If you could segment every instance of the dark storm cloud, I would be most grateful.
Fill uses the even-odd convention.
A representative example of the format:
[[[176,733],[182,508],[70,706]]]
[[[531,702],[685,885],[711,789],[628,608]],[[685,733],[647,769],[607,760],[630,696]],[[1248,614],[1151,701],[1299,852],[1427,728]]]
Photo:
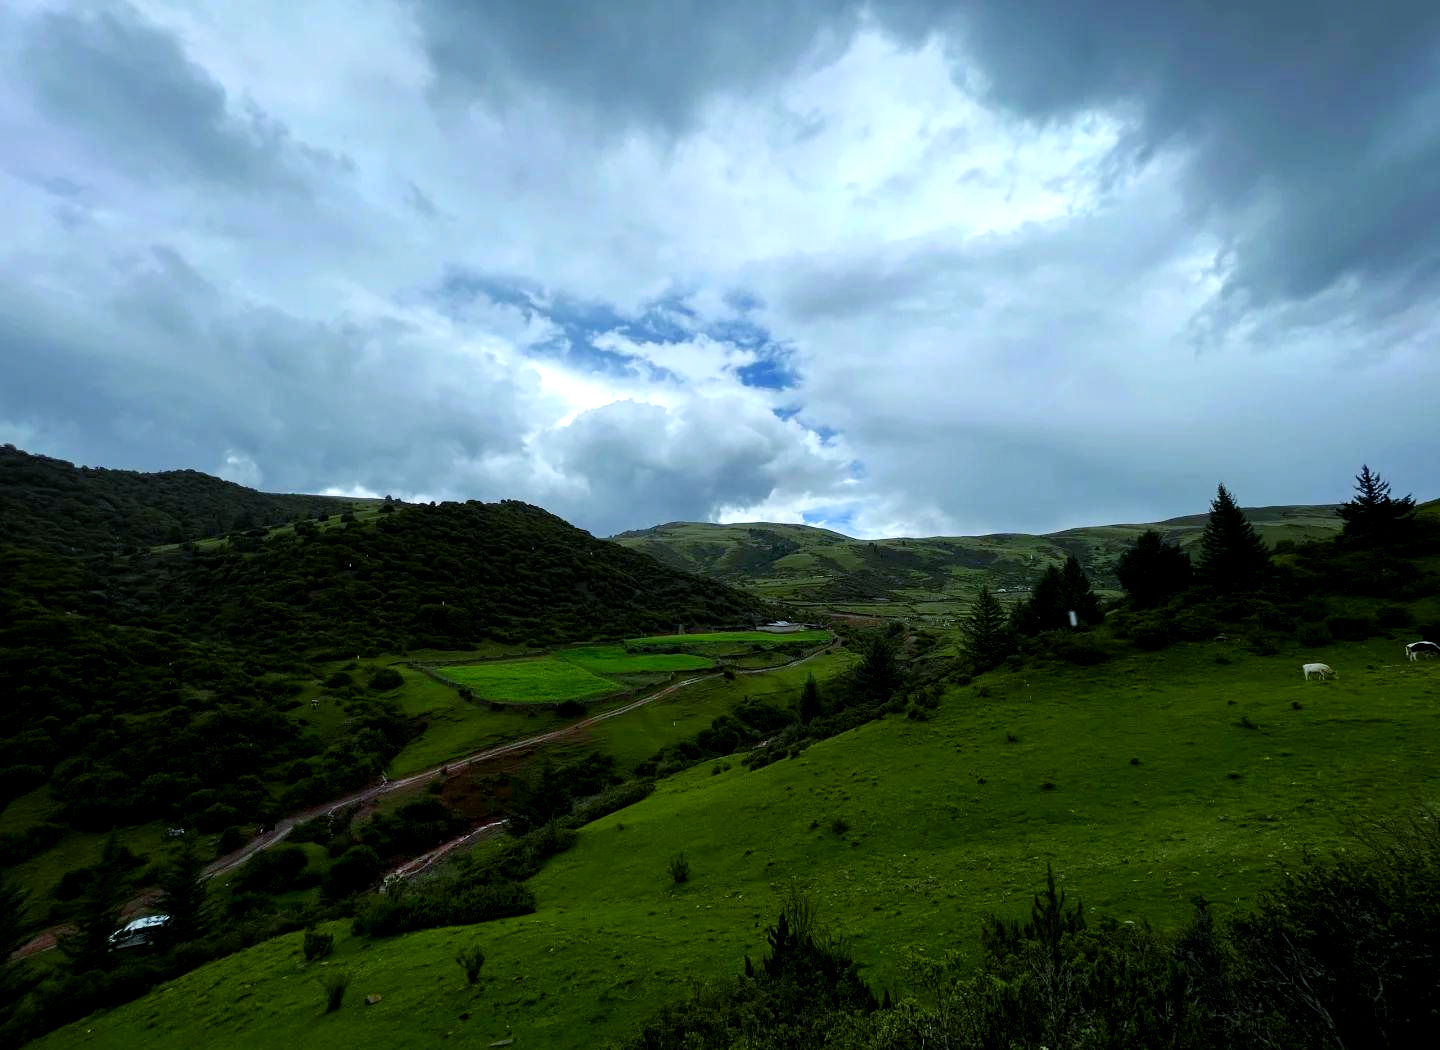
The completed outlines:
[[[1142,164],[1167,147],[1190,151],[1189,188],[1198,218],[1216,218],[1235,252],[1226,290],[1260,306],[1306,299],[1349,277],[1406,283],[1440,277],[1440,245],[1431,233],[1440,223],[1440,4],[1425,0],[1361,4],[1346,0],[1270,0],[1264,4],[1191,0],[1160,4],[1139,0],[1042,0],[1032,3],[981,3],[964,8],[958,19],[934,20],[942,5],[899,5],[909,16],[893,22],[913,35],[932,25],[946,26],[963,49],[960,71],[980,70],[990,100],[1036,121],[1060,120],[1097,108],[1134,121],[1121,148],[1130,162]],[[1397,304],[1383,297],[1374,302],[1387,311]]]
[[[431,59],[447,85],[502,102],[538,83],[588,111],[605,127],[639,126],[674,133],[686,130],[702,103],[716,91],[757,90],[793,73],[805,58],[835,57],[853,32],[859,5],[849,0],[826,0],[805,4],[775,3],[770,0],[738,0],[728,3],[699,3],[670,0],[625,0],[619,3],[596,3],[591,0],[542,0],[532,3],[483,3],[466,0],[414,0]]]
[[[161,246],[120,259],[111,270],[112,289],[97,289],[83,308],[57,301],[42,284],[0,283],[0,359],[6,362],[7,382],[0,385],[0,419],[29,425],[39,433],[66,435],[55,451],[95,461],[94,449],[103,449],[106,466],[219,468],[229,453],[258,465],[264,488],[281,491],[310,490],[327,484],[363,486],[378,491],[401,490],[441,478],[455,462],[511,453],[520,448],[524,407],[531,393],[507,368],[484,356],[459,359],[430,353],[424,335],[395,320],[316,322],[228,299],[170,247]]]
[[[107,161],[145,178],[191,180],[249,190],[272,191],[285,185],[300,187],[307,175],[320,169],[343,167],[341,159],[293,143],[283,125],[252,108],[242,116],[227,109],[226,92],[204,71],[187,58],[172,35],[154,25],[125,3],[98,8],[50,10],[26,25],[16,71],[29,88],[35,103],[54,123],[79,135]]]

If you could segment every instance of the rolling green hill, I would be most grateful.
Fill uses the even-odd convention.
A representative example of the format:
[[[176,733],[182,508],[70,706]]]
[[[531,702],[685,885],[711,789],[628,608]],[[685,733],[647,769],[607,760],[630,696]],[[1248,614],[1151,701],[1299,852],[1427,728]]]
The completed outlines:
[[[908,995],[907,951],[976,950],[978,922],[988,913],[1023,914],[1050,861],[1068,892],[1082,899],[1089,914],[1174,927],[1187,917],[1192,894],[1205,894],[1223,917],[1245,909],[1307,851],[1345,845],[1344,815],[1401,808],[1440,789],[1440,663],[1407,665],[1390,639],[1262,656],[1220,642],[1182,646],[1162,654],[1132,654],[1099,668],[1032,667],[949,689],[932,722],[887,717],[759,770],[696,768],[664,782],[650,798],[583,828],[578,843],[531,880],[540,910],[517,919],[369,940],[335,922],[336,955],[322,965],[303,962],[298,932],[204,967],[129,1005],[88,1018],[39,1041],[41,1049],[131,1047],[140,1033],[154,1050],[189,1048],[384,1045],[403,1050],[450,1037],[478,1046],[513,1037],[516,1046],[587,1047],[624,1034],[698,981],[739,973],[744,956],[763,953],[765,932],[793,878],[809,888],[825,922],[847,937],[872,984]],[[355,975],[344,1008],[326,1016],[317,977],[337,969]],[[474,943],[488,956],[479,988],[468,990],[453,957],[458,947]],[[1302,683],[1297,664],[1318,654],[1343,671],[1339,682]],[[681,850],[692,864],[690,881],[677,886],[666,873],[667,860]]]
[[[966,607],[981,583],[1008,594],[1029,587],[1048,566],[1075,554],[1099,590],[1116,590],[1113,563],[1132,541],[1150,527],[1185,548],[1198,543],[1209,514],[1196,514],[1155,523],[1085,527],[1044,535],[1006,533],[974,537],[893,538],[867,541],[808,526],[764,523],[742,524],[672,523],[616,535],[613,542],[648,554],[670,567],[716,578],[802,609],[848,611],[875,616],[903,616],[941,626]],[[1300,542],[1337,534],[1341,523],[1333,505],[1249,508],[1245,512],[1267,543]]]

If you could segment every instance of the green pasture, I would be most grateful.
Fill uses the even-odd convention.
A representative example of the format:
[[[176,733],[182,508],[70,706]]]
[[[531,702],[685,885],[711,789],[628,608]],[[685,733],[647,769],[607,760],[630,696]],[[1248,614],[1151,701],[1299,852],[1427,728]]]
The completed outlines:
[[[819,656],[796,666],[726,679],[715,675],[621,716],[598,724],[587,731],[587,744],[615,757],[619,768],[627,771],[665,747],[694,737],[717,717],[728,713],[745,698],[761,699],[780,707],[793,707],[807,676],[813,673],[824,691],[826,681],[847,669],[855,661],[853,654],[844,652]]]
[[[532,711],[511,710],[491,711],[488,706],[466,701],[453,688],[412,669],[396,665],[406,682],[397,695],[405,714],[425,720],[425,730],[392,760],[387,771],[391,777],[399,777],[433,767],[474,752],[559,728],[571,720],[542,707]]]
[[[630,653],[621,645],[592,645],[556,651],[555,656],[593,673],[601,675],[618,675],[647,674],[710,669],[715,665],[713,660],[702,656],[680,653],[672,654]]]
[[[1205,894],[1223,915],[1246,908],[1307,850],[1355,849],[1344,822],[1368,813],[1393,813],[1440,796],[1440,662],[1405,664],[1394,638],[1260,657],[1221,643],[1126,656],[1095,668],[1060,667],[993,674],[948,692],[931,722],[889,716],[755,772],[709,762],[662,783],[651,798],[584,828],[574,849],[555,859],[531,882],[541,904],[537,914],[468,928],[432,931],[367,944],[338,927],[337,965],[356,972],[349,1002],[325,1018],[312,973],[299,967],[297,934],[208,966],[133,1004],[80,1022],[39,1042],[39,1047],[131,1047],[140,1031],[152,1048],[284,1047],[301,1038],[314,1050],[364,1043],[416,1048],[449,1034],[480,1045],[511,1036],[518,1046],[589,1047],[626,1030],[706,977],[738,973],[745,953],[757,956],[791,878],[810,887],[824,920],[848,937],[872,984],[905,993],[901,956],[907,945],[976,951],[978,923],[985,914],[1024,915],[1050,861],[1065,889],[1091,912],[1173,928],[1187,918],[1192,894]],[[474,940],[488,955],[481,989],[471,998],[452,959],[456,945]],[[1299,663],[1318,658],[1339,669],[1339,681],[1303,683]],[[691,881],[677,887],[664,871],[669,857],[683,850],[692,865]],[[680,702],[703,705],[703,686]],[[375,1007],[360,1005],[367,993],[384,997]],[[663,703],[642,710],[663,718]]]
[[[470,688],[482,699],[513,703],[552,703],[601,696],[618,691],[617,684],[574,663],[552,656],[516,660],[496,661],[475,664],[445,666],[441,672],[445,677]]]
[[[819,643],[828,639],[828,632],[821,629],[811,629],[782,634],[758,631],[715,632],[657,636],[629,639],[627,644],[643,647],[665,645],[709,646],[722,644],[743,643],[766,645],[779,645],[792,642]]]

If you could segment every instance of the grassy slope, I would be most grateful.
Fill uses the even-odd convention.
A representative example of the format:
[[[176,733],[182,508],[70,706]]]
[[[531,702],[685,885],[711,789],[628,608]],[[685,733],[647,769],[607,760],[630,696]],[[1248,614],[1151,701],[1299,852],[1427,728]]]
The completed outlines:
[[[1069,890],[1108,915],[1173,924],[1185,918],[1191,893],[1204,893],[1226,910],[1242,907],[1307,845],[1325,849],[1342,842],[1341,817],[1436,796],[1440,788],[1440,663],[1403,664],[1395,639],[1262,658],[1213,644],[1129,657],[1095,669],[1031,670],[982,678],[988,699],[971,687],[953,690],[931,723],[887,718],[757,772],[702,766],[662,784],[652,798],[583,829],[576,849],[554,860],[533,883],[542,905],[536,914],[468,929],[432,931],[372,944],[342,935],[336,962],[357,972],[348,1006],[322,1018],[318,987],[299,967],[298,934],[206,967],[145,999],[54,1033],[38,1046],[131,1047],[142,1029],[148,1047],[276,1047],[421,1046],[450,1031],[482,1044],[513,1033],[518,1045],[593,1046],[686,991],[692,977],[735,973],[745,952],[756,955],[790,876],[810,884],[827,919],[848,935],[873,982],[899,988],[904,945],[974,947],[977,923],[986,912],[1022,913],[1049,859]],[[481,992],[472,1000],[452,959],[456,945],[481,942],[488,957]],[[1306,658],[1325,659],[1341,670],[1339,682],[1303,683],[1297,666]],[[681,849],[693,862],[692,882],[677,888],[665,876],[665,860]],[[843,838],[828,827],[837,814],[853,826]],[[358,1000],[371,992],[385,998],[367,1009]]]
[[[1047,535],[1005,534],[975,537],[896,538],[872,541],[855,540],[830,531],[800,525],[673,523],[617,536],[614,541],[652,555],[666,565],[741,585],[768,599],[821,609],[840,609],[868,614],[918,616],[937,623],[965,612],[980,583],[1005,589],[1032,585],[1046,566],[1075,553],[1100,589],[1114,587],[1113,564],[1122,552],[1142,532],[1151,527],[1187,548],[1198,542],[1209,515],[1200,513],[1151,524],[1125,524],[1072,529]],[[1331,506],[1249,508],[1246,512],[1266,542],[1301,541],[1333,534],[1341,525]]]

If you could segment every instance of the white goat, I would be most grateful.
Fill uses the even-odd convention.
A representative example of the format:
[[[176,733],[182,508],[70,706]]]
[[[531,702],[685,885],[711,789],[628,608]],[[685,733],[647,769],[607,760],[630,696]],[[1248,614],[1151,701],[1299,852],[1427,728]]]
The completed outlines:
[[[1322,663],[1307,663],[1302,666],[1304,679],[1308,681],[1313,673],[1323,681],[1327,676],[1338,678],[1338,674],[1329,665]]]
[[[1406,644],[1405,649],[1409,661],[1414,662],[1422,655],[1431,656],[1440,655],[1440,645],[1429,641],[1418,641]]]

